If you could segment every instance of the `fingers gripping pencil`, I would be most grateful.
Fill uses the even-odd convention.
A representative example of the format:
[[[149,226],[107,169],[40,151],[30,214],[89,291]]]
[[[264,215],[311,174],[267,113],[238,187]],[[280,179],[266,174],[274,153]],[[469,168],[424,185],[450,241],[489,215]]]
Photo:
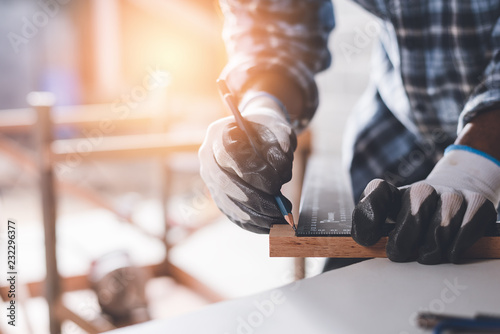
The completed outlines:
[[[250,144],[256,154],[264,160],[253,138],[249,134],[248,126],[245,121],[237,107],[237,104],[227,85],[224,80],[219,79],[217,82],[218,87],[225,102],[228,106],[235,118],[237,124],[240,129],[246,134]],[[274,196],[280,211],[284,218],[291,227],[296,230],[294,219],[292,213],[288,210],[284,204],[283,198],[284,198],[283,194],[280,192]]]

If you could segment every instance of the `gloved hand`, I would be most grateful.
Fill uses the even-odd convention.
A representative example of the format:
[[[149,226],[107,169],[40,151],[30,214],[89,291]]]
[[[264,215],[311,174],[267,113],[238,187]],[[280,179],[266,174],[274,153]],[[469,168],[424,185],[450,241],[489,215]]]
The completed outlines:
[[[353,213],[353,222],[352,237],[359,245],[370,246],[377,242],[382,235],[382,226],[387,219],[395,221],[394,229],[390,232],[386,250],[388,258],[396,262],[414,261],[416,253],[418,262],[425,264],[436,264],[449,261],[455,263],[460,261],[465,250],[483,236],[488,228],[493,228],[497,217],[496,207],[498,206],[500,197],[500,163],[492,157],[466,146],[452,145],[426,179],[408,186],[397,188],[382,179],[372,180],[365,189],[362,196]]]
[[[201,164],[201,175],[219,209],[232,221],[244,229],[259,233],[269,233],[271,224],[286,223],[273,197],[280,191],[282,185],[290,180],[292,176],[293,153],[297,145],[296,135],[288,122],[282,109],[274,100],[266,96],[262,96],[249,103],[242,113],[252,129],[251,136],[255,137],[260,154],[256,154],[248,141],[247,135],[239,129],[233,117],[226,117],[211,124],[199,152],[199,156]],[[287,201],[285,205],[291,207],[291,203]]]

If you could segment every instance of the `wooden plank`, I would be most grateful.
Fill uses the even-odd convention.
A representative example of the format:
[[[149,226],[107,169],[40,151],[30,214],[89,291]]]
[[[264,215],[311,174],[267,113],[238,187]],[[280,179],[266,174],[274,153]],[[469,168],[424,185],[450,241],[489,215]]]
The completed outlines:
[[[269,240],[270,257],[328,257],[351,258],[386,258],[385,248],[387,241],[387,237],[383,237],[373,246],[369,247],[365,247],[358,244],[349,236],[335,237],[296,237],[290,226],[286,225],[274,225],[271,229]],[[496,259],[500,258],[500,237],[497,236],[493,237],[483,237],[466,252],[465,257],[472,259]]]
[[[139,128],[146,128],[159,121],[164,121],[164,119],[150,112],[146,112],[139,114],[132,114],[121,118],[114,115],[111,117],[103,117],[103,115],[109,115],[113,105],[107,104],[100,105],[76,106],[55,108],[57,115],[51,115],[53,126],[72,126],[80,128],[84,128],[99,129],[99,127],[112,127],[113,132],[127,130],[136,130]],[[36,115],[33,109],[29,108],[21,109],[3,110],[0,114],[0,131],[3,133],[13,133],[28,132],[32,130],[36,123]]]
[[[80,290],[91,289],[87,274],[83,275],[79,275],[66,277],[61,277],[61,292],[67,292]],[[43,296],[44,292],[45,281],[37,281],[35,282],[29,282],[25,284],[27,290],[30,297],[31,298]],[[145,271],[151,273],[152,276],[156,277],[165,276],[165,265],[162,263],[158,264],[150,265],[140,267]],[[0,286],[0,297],[7,300],[7,296],[9,288],[6,286]]]
[[[85,320],[66,307],[62,304],[59,305],[58,313],[61,319],[65,319],[73,322],[82,329],[86,332],[90,334],[97,334],[102,332],[106,330],[111,330],[115,327],[107,328],[102,328],[104,329],[99,328],[90,322]]]
[[[198,279],[194,277],[182,269],[168,261],[168,258],[163,264],[163,268],[165,276],[170,276],[177,282],[185,286],[196,293],[202,297],[210,303],[214,303],[222,301],[227,299],[206,285]]]
[[[171,277],[178,283],[185,286],[193,291],[209,302],[212,303],[221,301],[226,299],[224,297],[177,266],[174,265],[167,260],[167,261],[157,264],[143,266],[140,268],[153,277]],[[61,277],[61,292],[65,292],[88,289],[92,289],[91,288],[87,275],[76,275],[78,276]],[[44,281],[30,282],[24,285],[29,293],[30,298],[38,297],[43,295],[45,283]],[[2,298],[6,301],[9,288],[6,286],[0,286],[0,301]]]
[[[269,238],[270,252],[270,257],[296,257],[369,258],[377,257],[382,258],[386,257],[385,249],[388,237],[384,237],[371,247],[364,247],[357,244],[350,236],[350,230],[351,218],[349,213],[353,210],[352,198],[349,191],[345,191],[348,185],[344,178],[333,178],[332,174],[343,173],[336,158],[329,156],[317,156],[310,158],[307,166],[308,170],[305,177],[302,194],[298,230],[302,236],[298,237],[288,225],[276,225],[272,227]],[[466,252],[465,257],[470,258],[500,258],[500,236],[488,236],[481,239]],[[330,215],[336,215],[342,217],[342,207],[344,211],[344,220],[329,219]],[[344,235],[335,236],[332,232],[337,230],[337,234],[344,233]]]
[[[51,120],[54,129],[60,126],[71,126],[80,129],[98,129],[106,135],[129,130],[148,129],[159,122],[168,124],[169,125],[182,123],[183,119],[182,113],[195,113],[199,108],[199,104],[191,104],[181,103],[183,108],[170,106],[169,112],[160,111],[147,107],[138,106],[137,109],[120,112],[115,104],[92,104],[82,105],[60,106],[53,107],[51,113]],[[2,109],[0,113],[0,132],[4,134],[9,133],[27,133],[31,131],[36,124],[37,117],[36,112],[33,108],[20,108],[16,109]],[[199,103],[211,113],[216,112],[220,109],[220,102],[218,99],[206,98]]]
[[[51,108],[55,99],[50,93],[32,93],[27,97],[31,105],[35,108],[37,115],[36,135],[38,147],[38,163],[40,179],[40,187],[44,230],[46,273],[45,296],[48,305],[50,333],[55,334],[60,333],[61,329],[61,322],[57,313],[57,308],[61,301],[60,277],[58,271],[56,253],[56,225],[57,215],[56,194],[50,147],[52,140]]]
[[[83,138],[54,141],[52,145],[53,157],[54,161],[72,161],[77,160],[139,158],[158,156],[179,152],[196,152],[203,141],[204,136],[204,132],[194,132],[192,133],[175,133],[161,134],[120,136],[96,138]]]

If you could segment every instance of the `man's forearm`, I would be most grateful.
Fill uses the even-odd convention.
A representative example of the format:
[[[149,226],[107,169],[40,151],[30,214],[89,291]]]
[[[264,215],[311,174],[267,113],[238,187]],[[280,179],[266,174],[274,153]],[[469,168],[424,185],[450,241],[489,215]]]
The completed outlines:
[[[267,74],[260,75],[259,78],[254,80],[248,84],[245,94],[262,91],[271,94],[280,100],[286,108],[290,115],[301,115],[304,108],[304,97],[301,91],[297,85],[286,77],[277,73],[265,73]]]
[[[500,161],[500,111],[495,110],[481,113],[476,116],[473,120],[466,125],[459,135],[455,143],[459,145],[466,145],[481,151],[490,155]]]

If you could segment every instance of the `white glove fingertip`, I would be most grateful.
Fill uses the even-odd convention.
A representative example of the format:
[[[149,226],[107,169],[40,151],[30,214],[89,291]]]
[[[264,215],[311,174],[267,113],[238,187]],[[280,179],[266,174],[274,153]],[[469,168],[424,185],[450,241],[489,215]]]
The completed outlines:
[[[423,182],[420,182],[413,185],[410,189],[410,201],[411,213],[414,217],[418,213],[424,201],[428,199],[429,197],[436,190],[428,184]]]
[[[462,206],[464,199],[460,194],[453,192],[447,192],[441,194],[440,199],[441,197],[441,221],[440,225],[444,227],[449,225],[452,219],[455,217]]]
[[[479,209],[483,206],[487,199],[483,196],[478,193],[466,190],[463,190],[464,197],[467,204],[466,212],[465,212],[463,220],[462,227],[472,221],[476,214]]]

